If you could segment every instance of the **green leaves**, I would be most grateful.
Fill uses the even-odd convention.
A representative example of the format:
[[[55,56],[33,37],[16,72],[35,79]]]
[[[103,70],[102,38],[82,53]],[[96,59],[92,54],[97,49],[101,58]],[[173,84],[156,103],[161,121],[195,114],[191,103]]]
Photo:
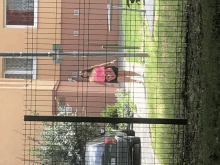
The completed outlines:
[[[120,89],[115,95],[117,98],[117,102],[113,105],[107,105],[106,110],[103,110],[101,114],[104,117],[132,117],[132,115],[136,110],[136,106],[130,98],[130,94],[123,89]],[[119,124],[108,123],[105,127],[106,131],[110,131],[112,129],[125,129],[127,128],[127,124],[125,123],[117,123]]]
[[[96,123],[81,123],[59,122],[52,122],[54,123],[46,122],[42,122],[42,127],[41,131],[35,131],[41,138],[43,140],[39,140],[35,137],[28,137],[29,140],[33,141],[38,142],[38,146],[35,148],[32,147],[28,148],[28,152],[32,153],[37,156],[39,164],[44,165],[51,165],[55,162],[59,164],[60,163],[63,165],[75,164],[77,162],[82,162],[84,158],[84,146],[86,142],[99,133],[100,129],[100,125]],[[39,115],[36,110],[28,110],[34,115]],[[63,116],[68,115],[64,112],[59,112],[57,116]],[[57,107],[59,107],[59,103],[57,101]]]
[[[83,162],[85,157],[84,147],[87,142],[96,135],[99,134],[100,129],[100,125],[96,123],[89,123],[55,122],[41,122],[41,130],[33,130],[41,137],[39,138],[29,136],[28,139],[34,142],[36,142],[39,144],[34,148],[32,147],[28,148],[28,152],[33,153],[31,154],[36,155],[39,160],[37,160],[37,163],[43,165],[51,165],[55,162],[59,164],[59,163],[63,165],[76,164],[76,162]],[[126,90],[121,89],[117,94],[116,92],[117,102],[115,105],[108,105],[105,110],[101,113],[102,116],[109,117],[130,117],[135,110],[135,105],[130,98],[129,92],[124,91]],[[128,124],[122,123],[117,124],[107,124],[106,130],[113,128],[126,128]],[[56,116],[65,116],[69,114],[61,112],[60,108],[59,103],[56,99],[59,112]],[[29,110],[32,115],[39,115],[39,113],[35,110]],[[75,114],[72,116],[76,116]]]
[[[135,2],[138,3],[141,1],[139,0],[126,0],[126,4],[130,9],[130,2],[133,3]]]

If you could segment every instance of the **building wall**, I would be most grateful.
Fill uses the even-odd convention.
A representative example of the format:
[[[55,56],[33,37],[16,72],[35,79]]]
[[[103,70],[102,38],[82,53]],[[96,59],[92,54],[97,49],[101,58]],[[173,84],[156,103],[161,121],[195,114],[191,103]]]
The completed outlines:
[[[29,135],[34,133],[33,129],[38,127],[32,122],[30,126],[30,122],[24,122],[24,114],[29,115],[29,112],[25,111],[27,105],[27,109],[36,110],[42,115],[52,115],[52,96],[53,82],[45,81],[37,81],[38,87],[36,87],[36,81],[30,82],[26,82],[26,80],[22,80],[8,79],[10,81],[6,81],[6,79],[0,79],[0,103],[1,107],[0,114],[1,119],[0,120],[0,130],[1,134],[0,139],[0,164],[3,165],[14,165],[12,164],[21,165],[25,163],[19,159],[25,158],[23,157],[24,151],[28,148],[24,148],[24,142],[25,136],[21,135],[24,134]],[[26,136],[26,144],[31,144],[32,146],[32,141],[29,142],[28,138]],[[30,153],[26,152],[24,153],[27,155]],[[27,87],[24,86],[27,84]],[[26,131],[23,130],[26,129]],[[28,156],[25,157],[28,158]]]
[[[102,49],[102,45],[106,45],[111,44],[118,45],[118,34],[119,14],[118,10],[113,10],[112,17],[112,31],[109,31],[107,5],[111,1],[103,0],[97,0],[93,1],[89,0],[62,0],[62,37],[61,35],[63,47],[65,52],[77,51],[84,52],[99,52],[101,51],[105,53],[106,49]],[[114,6],[118,6],[120,0],[114,0],[113,3]],[[79,15],[74,15],[74,10],[79,10]],[[79,31],[79,36],[74,36],[74,31]],[[110,49],[107,51],[118,51],[116,50]]]
[[[77,108],[77,115],[100,117],[100,113],[104,110],[108,104],[112,105],[116,103],[116,99],[115,95],[116,91],[119,87],[118,84],[114,84],[117,86],[113,87],[109,87],[101,86],[92,82],[89,83],[85,82],[71,82],[61,81],[60,86],[59,84],[58,90],[56,96],[59,102],[60,101],[64,101],[61,99],[64,99],[65,105],[69,104],[70,108],[71,106],[74,114],[75,113]]]
[[[98,51],[106,52],[107,50],[101,48],[101,45],[112,44],[118,45],[118,10],[113,10],[113,29],[110,33],[108,30],[107,9],[107,1],[97,0],[95,2],[87,0],[82,2],[78,0],[47,0],[46,3],[42,0],[38,0],[38,29],[26,28],[6,28],[4,19],[5,15],[5,10],[0,11],[0,20],[2,23],[0,26],[0,36],[5,39],[0,41],[1,46],[0,48],[0,52],[51,52],[53,49],[53,44],[63,44],[63,48],[64,52],[79,51],[91,51],[89,52]],[[59,64],[54,65],[50,57],[41,58],[38,60],[37,75],[37,79],[58,80],[60,71]],[[62,80],[67,80],[71,74],[73,70],[78,70],[78,61],[73,64],[68,64],[69,66],[63,67],[65,64],[63,64],[61,73]],[[106,57],[101,58],[99,57],[93,62],[89,60],[89,65],[93,65],[102,62],[106,62]],[[77,37],[73,36],[73,32],[78,29],[81,34]],[[64,63],[69,63],[74,59],[70,60],[72,57],[65,57]],[[5,1],[0,2],[0,8],[4,9]],[[73,14],[75,9],[81,13],[78,16]],[[115,0],[113,5],[118,6],[118,0]],[[82,62],[87,66],[84,59]],[[2,77],[1,70],[0,68],[0,77]],[[94,57],[89,57],[88,60],[92,59]],[[112,49],[107,51],[117,51]],[[66,70],[65,67],[70,69]],[[61,10],[62,12],[62,18],[61,15]],[[0,62],[0,66],[1,66],[1,59]]]
[[[40,57],[39,59],[38,57],[37,66],[37,79],[40,80],[59,80],[60,78],[60,64],[57,64],[53,63],[53,58],[51,57]]]
[[[53,58],[51,57],[41,57],[37,59],[37,72],[36,70],[37,77],[36,75],[37,80],[52,80],[56,81],[60,79],[60,64],[53,63]],[[0,78],[4,78],[4,58],[0,57]]]
[[[4,67],[3,63],[3,59],[4,58],[0,57],[0,78],[4,77],[3,76],[3,67]]]
[[[61,44],[61,0],[46,0],[46,4],[44,0],[38,0],[38,20],[37,29],[29,28],[13,28],[5,27],[5,11],[6,0],[2,0],[0,4],[0,8],[5,10],[0,11],[0,37],[1,35],[0,43],[1,47],[0,48],[0,52],[53,52],[53,44]],[[53,64],[52,57],[41,58],[42,57],[38,59],[37,70],[37,79],[54,80],[58,80],[60,71],[59,64]],[[2,59],[0,59],[0,78],[2,78],[4,73]]]
[[[22,142],[23,136],[19,133],[22,131],[23,125],[23,112],[24,108],[23,103],[24,98],[22,95],[21,90],[15,90],[1,89],[0,99],[1,109],[0,113],[1,117],[0,124],[0,132],[1,130],[0,143],[1,147],[0,152],[1,156],[0,160],[0,164],[22,164],[22,161],[21,161],[15,157],[21,157],[22,159],[22,152],[23,146],[22,148],[23,140]]]
[[[0,15],[0,34],[1,38],[0,43],[1,47],[0,48],[0,52],[50,52],[54,49],[52,44],[60,44],[61,40],[61,24],[58,22],[61,22],[61,0],[49,0],[45,1],[47,2],[46,4],[44,0],[38,0],[38,28],[36,29],[28,28],[6,28],[5,25],[5,19],[4,21],[5,16],[5,0],[2,0],[0,4],[0,8],[4,10],[1,10]]]

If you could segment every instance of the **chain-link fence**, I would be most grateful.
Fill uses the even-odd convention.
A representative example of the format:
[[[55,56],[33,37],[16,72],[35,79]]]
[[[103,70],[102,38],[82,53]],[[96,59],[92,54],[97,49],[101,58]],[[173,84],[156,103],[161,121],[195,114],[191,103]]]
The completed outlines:
[[[19,11],[6,7],[6,27],[11,28],[15,27],[21,29],[23,37],[19,46],[15,51],[2,53],[6,70],[4,78],[18,84],[22,83],[20,79],[24,79],[25,88],[16,88],[24,98],[23,116],[25,114],[25,120],[15,133],[23,135],[22,147],[19,151],[23,149],[22,153],[17,154],[16,164],[43,164],[47,165],[58,164],[74,165],[85,164],[92,165],[173,164],[183,164],[184,160],[185,132],[185,126],[187,122],[185,115],[184,94],[185,85],[186,9],[187,0],[145,0],[141,1],[113,0],[49,0],[39,1],[35,0],[30,2],[34,7],[34,11]],[[12,7],[24,0],[6,1]],[[13,13],[17,17],[12,17]],[[22,47],[26,49],[21,51]]]

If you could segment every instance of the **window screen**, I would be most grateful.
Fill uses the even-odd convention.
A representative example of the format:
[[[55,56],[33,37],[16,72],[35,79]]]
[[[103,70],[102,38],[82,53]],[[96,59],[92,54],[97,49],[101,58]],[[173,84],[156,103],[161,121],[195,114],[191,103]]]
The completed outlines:
[[[32,79],[32,75],[30,74],[5,74],[5,78],[9,78],[22,79]]]
[[[34,0],[6,0],[6,25],[34,25]]]
[[[33,70],[33,59],[17,58],[13,58],[11,59],[9,58],[4,59],[6,60],[6,68],[4,69],[9,70],[14,70],[25,71],[29,71]]]

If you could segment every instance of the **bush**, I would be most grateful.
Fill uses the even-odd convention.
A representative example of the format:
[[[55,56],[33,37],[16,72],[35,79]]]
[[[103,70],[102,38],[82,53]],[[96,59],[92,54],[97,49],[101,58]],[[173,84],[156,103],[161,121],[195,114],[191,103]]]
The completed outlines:
[[[106,110],[103,110],[101,114],[104,117],[133,117],[133,114],[136,110],[136,106],[132,101],[130,98],[130,94],[123,89],[120,89],[115,95],[117,98],[117,102],[113,105],[107,105]],[[106,130],[109,131],[112,129],[126,129],[128,125],[125,123],[121,123],[115,124],[110,123],[106,124]]]
[[[139,0],[127,0],[126,3],[127,6],[130,7],[130,2],[133,3],[135,2],[138,3],[141,1]]]
[[[35,149],[31,147],[27,150],[35,155],[36,155],[39,160],[33,162],[42,165],[51,165],[55,163],[65,165],[70,165],[83,164],[85,156],[84,148],[86,143],[87,142],[94,137],[100,132],[100,125],[96,123],[92,123],[60,122],[53,122],[52,124],[48,122],[41,122],[44,128],[40,131],[36,131],[44,140],[39,140],[34,137],[34,138],[29,137],[29,139],[37,142],[38,144]],[[68,114],[62,111],[58,108],[59,111],[58,116],[65,116]],[[34,115],[39,115],[36,110],[30,111]],[[60,107],[58,101],[56,107]]]

